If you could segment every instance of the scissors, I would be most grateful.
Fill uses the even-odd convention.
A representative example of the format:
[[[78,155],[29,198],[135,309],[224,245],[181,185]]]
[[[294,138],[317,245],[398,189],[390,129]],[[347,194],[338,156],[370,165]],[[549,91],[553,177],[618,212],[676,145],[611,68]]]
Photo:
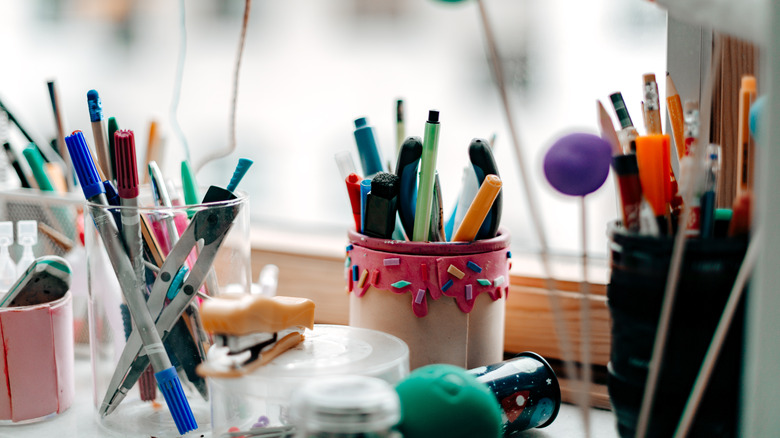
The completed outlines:
[[[194,214],[189,225],[166,258],[154,283],[147,304],[150,313],[156,320],[155,327],[164,342],[167,336],[204,283],[214,261],[218,250],[226,236],[233,226],[240,209],[240,203],[228,204],[221,207],[202,210]],[[143,350],[141,338],[135,327],[126,343],[108,387],[99,411],[104,416],[113,412],[136,382],[149,363],[149,358]],[[211,185],[202,202],[207,203],[233,200],[237,198],[232,191]],[[174,285],[176,278],[190,253],[202,240],[203,246],[195,262],[181,283]],[[166,297],[171,300],[165,305]]]

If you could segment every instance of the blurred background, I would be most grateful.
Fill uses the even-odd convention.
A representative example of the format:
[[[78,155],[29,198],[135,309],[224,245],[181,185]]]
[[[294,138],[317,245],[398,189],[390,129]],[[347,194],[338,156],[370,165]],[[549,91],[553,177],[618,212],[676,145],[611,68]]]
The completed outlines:
[[[494,151],[504,183],[503,225],[511,231],[514,251],[534,253],[538,248],[500,100],[489,65],[476,2],[449,3],[430,0],[253,0],[240,75],[237,114],[237,150],[229,156],[206,164],[197,176],[200,185],[226,185],[238,157],[249,157],[256,162],[241,187],[250,194],[253,222],[259,226],[316,236],[342,236],[353,221],[346,191],[333,157],[338,151],[350,151],[359,166],[353,132],[355,118],[366,116],[376,131],[385,161],[395,162],[395,100],[404,99],[407,135],[422,135],[428,109],[440,110],[441,128],[438,163],[446,216],[451,212],[459,190],[471,138],[496,138]],[[138,151],[145,153],[151,119],[161,122],[165,144],[163,167],[168,177],[177,180],[186,142],[193,163],[229,144],[232,81],[244,7],[243,0],[133,1],[66,0],[0,1],[0,98],[37,139],[48,142],[57,136],[46,81],[56,79],[68,132],[79,129],[92,141],[86,94],[91,88],[100,92],[106,117],[116,117],[121,128],[135,130]],[[614,117],[608,95],[621,90],[636,125],[641,126],[642,73],[654,72],[659,79],[665,76],[666,13],[648,2],[637,0],[593,0],[581,3],[568,0],[484,0],[496,34],[532,188],[541,204],[545,231],[552,251],[558,255],[576,255],[580,250],[579,202],[555,193],[542,174],[542,159],[553,140],[573,130],[598,133],[596,99],[600,99]],[[590,256],[606,258],[606,223],[619,217],[612,175],[598,192],[588,197],[588,235]],[[178,57],[186,50],[177,117],[183,136],[178,135],[171,122]],[[19,152],[27,143],[13,127],[4,129]],[[665,97],[664,80],[659,80],[660,95]],[[181,28],[183,5],[186,28]]]

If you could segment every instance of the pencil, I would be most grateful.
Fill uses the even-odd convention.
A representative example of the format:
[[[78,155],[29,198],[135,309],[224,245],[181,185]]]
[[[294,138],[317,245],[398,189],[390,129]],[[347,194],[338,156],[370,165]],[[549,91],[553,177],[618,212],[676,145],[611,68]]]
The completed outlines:
[[[662,134],[662,130],[660,114],[660,106],[658,90],[655,74],[649,73],[644,75],[643,74],[644,94],[644,108],[646,123],[647,135]]]
[[[599,113],[599,121],[601,136],[611,144],[612,148],[612,155],[614,156],[622,154],[621,146],[611,118],[604,107],[600,100],[597,100],[597,109]]]
[[[497,175],[487,175],[470,206],[463,220],[452,238],[452,242],[469,242],[473,241],[499,193],[502,186],[502,181]]]
[[[668,71],[666,75],[667,111],[671,125],[674,143],[679,159],[683,157],[685,153],[684,125],[683,110],[680,96]]]

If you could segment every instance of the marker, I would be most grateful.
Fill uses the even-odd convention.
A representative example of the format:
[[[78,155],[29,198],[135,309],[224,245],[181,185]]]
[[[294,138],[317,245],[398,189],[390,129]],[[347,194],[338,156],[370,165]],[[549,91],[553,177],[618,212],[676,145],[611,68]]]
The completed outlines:
[[[673,138],[679,160],[683,157],[685,152],[684,119],[683,109],[680,97],[673,81],[669,73],[666,72],[667,111],[672,129]]]
[[[370,178],[373,175],[384,170],[380,153],[373,128],[368,125],[367,118],[363,117],[355,120],[355,129],[354,134],[363,170],[363,174]]]
[[[621,129],[618,136],[624,153],[635,152],[636,148],[635,144],[635,140],[638,134],[632,122],[621,93],[617,92],[610,95],[611,102],[621,125]]]
[[[391,238],[395,227],[397,196],[400,188],[398,176],[394,174],[385,172],[379,172],[371,181],[371,189],[366,198],[364,226],[364,230],[363,234],[372,237],[387,239]]]
[[[643,74],[644,112],[646,120],[646,130],[648,135],[662,134],[662,128],[660,114],[660,104],[657,83],[654,73]]]
[[[666,202],[665,189],[668,179],[668,165],[664,158],[664,150],[669,151],[668,135],[652,135],[650,136],[641,136],[636,139],[636,157],[638,165],[640,181],[643,194],[652,208],[658,222],[660,231],[665,232],[671,224],[669,222],[669,213]]]
[[[92,208],[91,212],[95,226],[103,242],[118,280],[132,317],[150,362],[155,372],[155,377],[180,434],[197,428],[192,412],[183,391],[176,370],[172,367],[149,311],[144,297],[146,289],[145,282],[137,279],[132,264],[123,249],[114,220],[103,208]],[[84,194],[88,201],[101,206],[107,205],[103,184],[91,159],[85,139],[80,131],[76,131],[70,136],[66,137],[66,143]]]
[[[360,183],[361,179],[356,173],[350,173],[345,181],[354,219],[356,232],[362,231],[361,192],[361,187]]]
[[[361,216],[361,222],[360,233],[363,234],[365,233],[365,212],[367,196],[371,189],[371,180],[366,178],[360,181],[360,194]]]
[[[500,177],[497,166],[490,147],[486,140],[476,138],[471,141],[469,148],[469,157],[477,179],[478,186],[481,186],[487,175],[493,174]],[[495,237],[497,233],[501,218],[502,210],[502,196],[500,191],[493,203],[490,211],[484,221],[475,239],[486,239]]]
[[[194,205],[198,204],[200,197],[197,184],[189,162],[190,161],[185,160],[181,162],[180,170],[182,181],[182,188],[184,195],[185,205]],[[194,215],[194,212],[190,213]]]
[[[151,119],[149,126],[147,148],[145,159],[147,168],[150,161],[159,161],[160,147],[161,142],[158,123],[155,119]],[[150,177],[148,173],[145,173],[143,179],[143,183],[150,183]]]
[[[4,142],[3,147],[7,156],[8,161],[11,165],[16,173],[22,188],[32,188],[19,162],[17,154],[8,142]]]
[[[453,242],[470,242],[474,240],[484,220],[490,211],[492,205],[499,193],[502,185],[501,179],[495,175],[488,175],[485,179],[471,205],[470,205],[462,223],[455,233],[452,239]]]
[[[114,180],[108,147],[107,131],[103,114],[102,106],[102,102],[96,90],[90,90],[87,94],[87,99],[91,124],[92,128],[95,149],[98,160],[99,167],[103,172],[105,179]]]
[[[739,90],[738,129],[738,135],[737,144],[738,148],[737,157],[737,195],[752,189],[753,185],[753,173],[755,156],[754,153],[754,145],[750,135],[749,122],[750,108],[756,98],[756,77],[749,75],[744,75],[741,79],[741,86]]]
[[[137,281],[145,281],[145,271],[143,261],[143,245],[137,199],[139,192],[138,186],[139,182],[136,157],[134,134],[132,130],[121,130],[114,133],[115,156],[115,163],[118,193],[122,207],[128,207],[120,209],[121,214],[122,232],[130,260],[134,270]]]
[[[413,236],[412,240],[417,241],[428,241],[428,234],[431,217],[437,155],[439,130],[440,126],[439,121],[439,111],[435,110],[431,110],[428,115],[428,119],[425,126],[422,154],[420,168],[421,166],[418,188],[415,213]]]
[[[115,181],[117,177],[116,172],[115,141],[114,134],[119,130],[119,126],[117,121],[115,117],[109,117],[108,122],[108,139],[109,145],[108,149],[109,153],[109,163],[111,167],[111,173],[114,177]]]
[[[405,138],[406,138],[405,132],[404,115],[404,102],[401,98],[396,101],[396,144],[397,148],[396,153],[400,153],[400,150]]]
[[[34,178],[40,190],[45,191],[54,191],[54,188],[45,172],[43,158],[34,143],[31,143],[22,151],[31,169]]]
[[[395,170],[398,177],[400,186],[399,191],[399,197],[397,207],[400,221],[404,230],[407,235],[411,236],[414,227],[417,191],[417,172],[423,148],[421,137],[409,137],[403,143],[399,152]]]
[[[617,184],[620,192],[621,210],[624,229],[630,232],[640,232],[640,208],[642,201],[642,190],[639,175],[639,169],[637,163],[637,159],[635,154],[620,154],[612,157],[612,166],[617,176]]]

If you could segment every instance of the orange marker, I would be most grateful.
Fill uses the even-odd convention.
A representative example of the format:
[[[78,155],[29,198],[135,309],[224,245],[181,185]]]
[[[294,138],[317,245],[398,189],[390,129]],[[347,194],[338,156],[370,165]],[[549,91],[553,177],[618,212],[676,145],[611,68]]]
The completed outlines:
[[[668,170],[669,142],[669,137],[665,135],[649,135],[636,138],[636,153],[640,179],[643,194],[652,208],[657,218],[668,217],[669,213],[667,205],[667,193],[671,194],[671,183]],[[666,230],[667,226],[658,227],[662,230]]]
[[[470,242],[474,240],[482,224],[490,210],[502,186],[502,180],[496,175],[491,174],[486,176],[480,188],[465,215],[459,227],[453,236],[451,241],[460,242]]]
[[[685,150],[684,122],[682,105],[680,96],[668,71],[666,75],[667,98],[666,96],[667,106],[667,110],[670,120],[674,142],[678,155],[678,160],[684,156]]]
[[[751,106],[756,97],[756,78],[749,75],[744,75],[741,80],[741,86],[739,92],[738,135],[737,145],[738,149],[737,158],[737,193],[739,194],[751,189],[753,185],[754,151],[754,145],[750,138],[749,121],[749,115]]]

